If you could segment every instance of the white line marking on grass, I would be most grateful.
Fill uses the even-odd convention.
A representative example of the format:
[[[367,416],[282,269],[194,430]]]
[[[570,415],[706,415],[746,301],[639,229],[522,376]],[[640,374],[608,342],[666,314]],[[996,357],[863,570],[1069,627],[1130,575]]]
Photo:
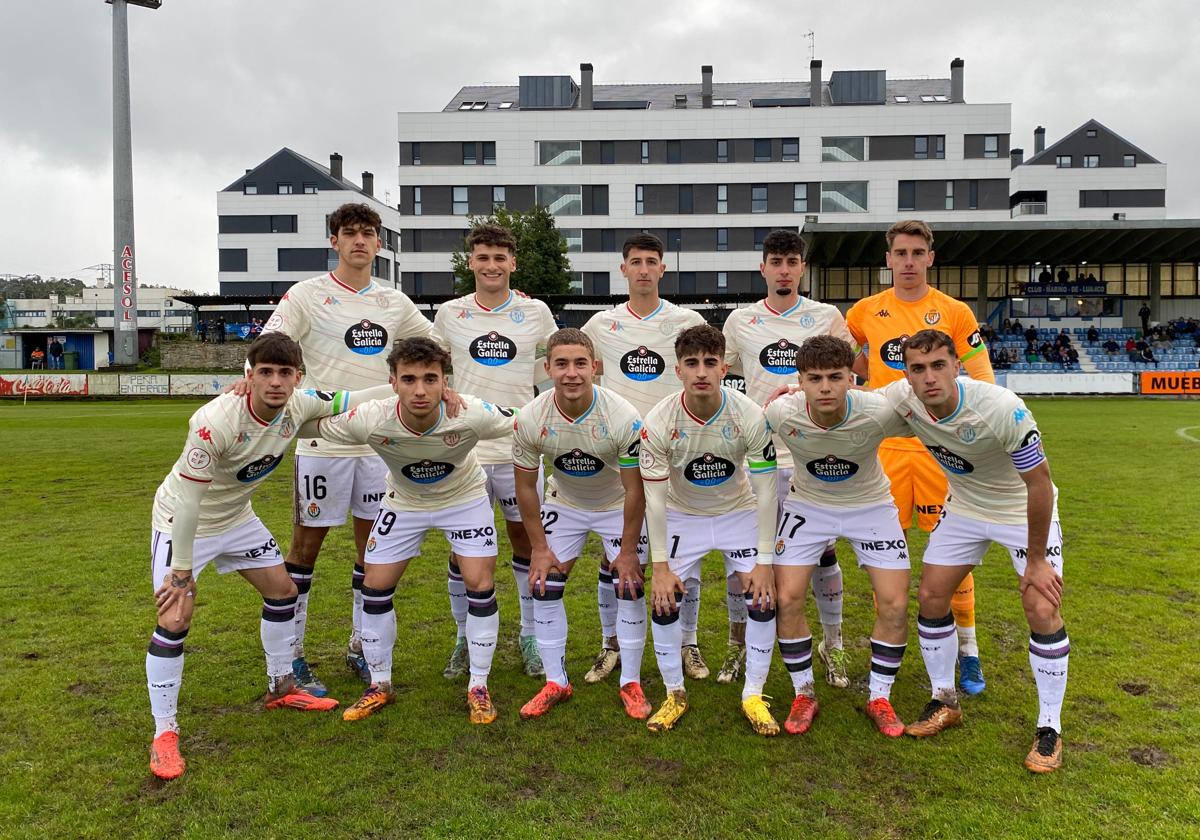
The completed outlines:
[[[84,414],[57,415],[41,418],[46,421],[65,419],[88,419],[96,417],[121,417],[142,416],[148,413],[153,416],[165,417],[175,413],[184,413],[184,407],[158,412],[148,412],[143,408],[136,411],[122,412],[96,412]],[[28,414],[22,416],[0,416],[0,422],[7,421],[29,422]]]
[[[1176,434],[1188,441],[1195,443],[1200,443],[1200,438],[1198,438],[1189,432],[1194,429],[1200,429],[1200,426],[1191,426],[1189,427],[1183,427],[1176,430]]]

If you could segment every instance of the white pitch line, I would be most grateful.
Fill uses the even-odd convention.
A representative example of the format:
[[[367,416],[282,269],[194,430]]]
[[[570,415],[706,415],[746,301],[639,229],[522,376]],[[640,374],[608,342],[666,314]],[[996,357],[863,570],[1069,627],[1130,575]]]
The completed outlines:
[[[172,409],[168,411],[156,412],[148,412],[143,408],[136,412],[96,412],[84,414],[58,415],[52,417],[36,418],[46,421],[62,419],[87,419],[95,417],[132,417],[149,415],[163,417],[170,416],[175,412],[184,413],[181,409]],[[21,417],[13,416],[0,416],[0,422],[8,420],[14,421],[27,422],[31,419],[27,414]]]
[[[1200,426],[1192,426],[1188,427],[1181,427],[1176,430],[1176,434],[1188,441],[1195,443],[1200,443],[1200,439],[1189,433],[1192,429],[1200,429]]]

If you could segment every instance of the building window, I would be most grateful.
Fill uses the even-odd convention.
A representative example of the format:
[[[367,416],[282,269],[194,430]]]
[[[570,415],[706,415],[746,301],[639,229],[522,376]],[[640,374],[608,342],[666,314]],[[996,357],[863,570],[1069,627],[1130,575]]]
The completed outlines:
[[[1099,168],[1099,155],[1085,155],[1083,158],[1083,168]]]
[[[582,163],[581,141],[538,141],[539,164],[548,166],[567,165],[578,165]]]
[[[1056,168],[1071,168],[1072,164],[1072,155],[1058,155],[1056,158]]]
[[[915,211],[916,181],[907,180],[898,182],[898,211]]]
[[[984,158],[998,158],[998,135],[984,135]]]
[[[751,209],[752,213],[767,213],[767,184],[753,184],[751,189],[752,195],[752,205]]]
[[[414,142],[411,147],[412,149],[412,165],[417,166],[421,165],[421,144],[418,142]]]
[[[644,204],[644,185],[637,185],[635,189],[635,215],[643,215],[645,211]]]
[[[945,183],[945,196],[944,209],[949,210],[954,210],[954,182],[948,179]]]
[[[649,163],[650,156],[649,149],[650,146],[649,141],[642,140],[640,146],[640,163],[645,164]]]
[[[452,188],[452,213],[455,215],[466,215],[468,212],[468,188],[465,186],[456,186]]]
[[[894,101],[901,104],[908,103],[910,100],[908,96],[904,95],[894,95]]]
[[[728,140],[717,140],[716,159],[718,163],[726,163],[729,161],[728,148]]]
[[[1097,129],[1087,129],[1086,134],[1087,138],[1097,138]]]
[[[716,250],[720,252],[728,250],[728,228],[720,228],[716,230],[717,238]]]
[[[483,144],[483,165],[496,165],[496,145],[494,141],[485,141]]]
[[[772,158],[771,143],[771,139],[754,139],[754,162],[770,162]]]
[[[671,140],[667,142],[667,164],[678,164],[682,162],[681,141],[677,140]]]
[[[503,110],[507,110],[512,108],[514,103],[511,101],[503,101],[498,105],[499,109]]]
[[[667,229],[666,250],[678,252],[682,250],[681,242],[681,229]]]
[[[592,209],[591,211],[593,215],[608,215],[609,211],[609,189],[608,185],[594,185],[592,188]]]
[[[681,214],[690,214],[694,212],[693,185],[680,185],[678,189],[678,212]]]
[[[327,248],[278,248],[277,253],[277,271],[300,271],[317,272],[328,269],[328,254],[333,253],[333,267],[337,266],[337,252]]]
[[[865,161],[866,146],[865,137],[822,137],[822,161],[829,162]]]
[[[492,201],[493,209],[503,208],[506,207],[506,188],[503,186],[494,186],[492,190]]]
[[[257,195],[258,192],[256,183],[245,183],[243,189],[244,195]]]
[[[477,163],[476,150],[476,144],[473,142],[462,143],[462,161],[463,165],[474,165]]]
[[[561,228],[560,231],[567,245],[567,249],[568,253],[573,253],[582,252],[583,248],[583,233],[582,229],[572,228]]]
[[[821,212],[825,213],[834,212],[868,212],[868,181],[854,181],[852,182],[823,182],[821,186]]]
[[[726,98],[722,99],[713,99],[713,107],[736,107],[738,104],[738,100]]]
[[[914,139],[914,159],[927,159],[929,149],[927,136],[916,136]]]
[[[795,183],[793,186],[793,212],[800,213],[805,213],[808,209],[807,183]]]
[[[1123,166],[1126,168],[1131,168],[1136,166],[1136,156],[1133,154],[1124,154],[1123,157]]]
[[[717,191],[716,212],[719,214],[728,214],[728,186],[724,184],[717,185]]]
[[[754,228],[754,250],[760,251],[764,248],[765,239],[769,232],[769,229],[764,227],[760,227],[758,228]]]
[[[279,195],[289,195],[293,194],[293,185],[290,183],[285,183],[281,182],[276,184],[276,193]]]
[[[600,163],[606,165],[610,165],[615,163],[615,145],[614,141],[602,141],[600,144]]]
[[[535,189],[536,197],[536,203],[546,207],[553,216],[577,216],[583,214],[582,185],[537,185]]]
[[[970,180],[968,183],[968,209],[974,210],[978,208],[979,180]]]
[[[414,204],[414,210],[413,215],[418,216],[422,215],[422,187],[418,186],[413,188]]]
[[[782,160],[785,162],[797,162],[799,158],[799,142],[798,138],[783,138],[782,145]]]
[[[931,103],[935,101],[935,96],[928,94],[923,94],[919,96],[923,103]]]
[[[460,111],[478,111],[485,110],[488,103],[485,101],[466,101],[461,103],[458,109]]]
[[[271,233],[297,233],[297,216],[293,215],[271,215],[270,219]]]
[[[219,271],[226,272],[244,272],[248,271],[247,262],[247,253],[248,249],[243,248],[239,249],[229,249],[223,248],[219,250]]]
[[[601,229],[601,236],[600,251],[607,253],[611,253],[617,251],[616,242],[615,230],[611,229]]]
[[[721,271],[717,273],[716,279],[717,291],[726,291],[728,288],[728,272]]]
[[[310,182],[304,182],[302,186],[303,194],[314,195],[318,193],[318,187],[316,183]]]

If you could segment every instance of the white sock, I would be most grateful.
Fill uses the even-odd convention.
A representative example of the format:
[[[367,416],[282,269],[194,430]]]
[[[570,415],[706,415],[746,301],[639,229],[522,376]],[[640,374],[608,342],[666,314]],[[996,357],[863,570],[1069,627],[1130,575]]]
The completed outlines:
[[[975,626],[968,627],[956,626],[958,645],[958,652],[960,656],[973,656],[978,657],[979,655]]]
[[[812,636],[789,639],[778,638],[778,645],[782,659],[791,679],[795,693],[812,696],[816,693],[813,686],[814,680],[812,666]]]
[[[620,686],[630,683],[640,683],[640,671],[646,640],[646,604],[642,587],[638,586],[636,590],[636,599],[631,600],[627,597],[620,597],[617,602],[617,621],[616,634],[621,653],[620,665],[621,669]]]
[[[932,696],[948,703],[957,703],[957,697],[954,686],[954,676],[957,648],[955,625],[952,613],[948,613],[945,617],[933,619],[918,615],[918,632],[922,656],[931,684]]]
[[[682,609],[662,616],[652,613],[652,628],[653,646],[665,689],[669,692],[683,688],[684,678],[682,665],[681,648],[683,644]],[[681,598],[680,594],[676,593],[677,604]]]
[[[534,635],[534,619],[533,598],[529,591],[528,579],[529,571],[529,559],[514,555],[512,557],[511,565],[520,601],[521,628],[520,633],[522,637]]]
[[[754,609],[751,604],[751,596],[747,595],[742,598],[748,617],[745,640],[746,655],[745,680],[742,695],[743,699],[752,696],[761,695],[768,675],[776,637],[776,617],[774,608],[762,609]]]
[[[843,646],[841,630],[843,611],[843,577],[834,549],[831,545],[821,557],[811,579],[811,586],[817,607],[826,647],[835,647],[839,648]]]
[[[731,626],[730,633],[730,644],[735,643],[732,625],[739,624],[745,624],[747,620],[747,606],[745,601],[744,588],[736,574],[727,577],[727,603],[728,619]]]
[[[474,591],[468,590],[467,595],[469,610],[465,628],[470,662],[470,677],[469,687],[486,686],[495,650],[499,626],[499,618],[494,586],[486,590]]]
[[[146,672],[151,711],[155,721],[155,737],[167,731],[178,731],[176,717],[177,703],[181,685],[184,663],[183,648],[188,629],[175,633],[158,626],[152,635],[146,659]]]
[[[362,592],[364,605],[361,633],[363,654],[371,674],[372,684],[391,683],[393,652],[397,634],[393,599],[396,588],[376,589],[364,586]]]
[[[270,599],[264,598],[260,623],[260,637],[265,656],[269,691],[276,692],[280,678],[292,676],[291,662],[294,645],[295,622],[294,618],[297,596],[282,599]]]
[[[363,566],[357,563],[353,566],[352,577],[352,593],[353,597],[352,618],[352,633],[348,645],[348,649],[361,652],[362,605],[363,603],[361,589],[365,576],[365,570]]]
[[[290,563],[285,563],[285,568],[297,588],[298,598],[296,603],[294,624],[295,634],[293,646],[293,658],[304,658],[304,645],[309,595],[313,578],[313,568],[301,566]]]
[[[457,626],[457,638],[464,638],[468,609],[465,585],[460,570],[455,561],[452,553],[448,561],[447,586],[452,614]]]
[[[906,642],[897,645],[883,642],[871,637],[870,642],[872,654],[869,677],[869,701],[873,701],[881,697],[888,699],[906,648]]]
[[[567,616],[563,599],[566,577],[560,573],[550,572],[547,576],[544,595],[533,594],[535,630],[539,654],[543,664],[547,681],[563,686],[569,685],[565,667],[565,655],[568,632]]]
[[[685,581],[686,593],[678,610],[679,620],[681,626],[682,638],[681,644],[695,646],[697,642],[698,615],[700,604],[700,581],[695,579]]]
[[[617,634],[616,628],[618,611],[617,597],[613,584],[613,578],[611,570],[606,560],[600,565],[598,577],[597,596],[600,625],[602,633],[602,642],[606,643]]]
[[[1061,734],[1061,711],[1067,683],[1070,644],[1064,627],[1052,634],[1031,634],[1029,649],[1031,667],[1037,688],[1039,703],[1038,727],[1050,727]]]

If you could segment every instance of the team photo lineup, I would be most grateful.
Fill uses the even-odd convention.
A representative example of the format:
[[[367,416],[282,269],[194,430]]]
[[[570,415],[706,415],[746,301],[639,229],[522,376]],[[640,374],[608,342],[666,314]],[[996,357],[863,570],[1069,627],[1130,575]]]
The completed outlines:
[[[560,715],[578,686],[567,673],[567,583],[591,589],[593,569],[575,566],[591,533],[603,548],[595,579],[601,643],[583,682],[614,693],[630,724],[666,734],[690,709],[686,682],[711,676],[697,640],[702,566],[723,560],[729,640],[714,681],[742,685],[739,703],[749,734],[803,736],[816,722],[823,691],[851,690],[853,676],[842,631],[843,576],[835,549],[839,539],[852,550],[874,593],[873,617],[863,738],[931,737],[965,722],[959,694],[978,695],[987,685],[976,636],[973,570],[993,543],[1009,552],[1028,629],[1028,658],[1037,697],[1012,713],[1033,731],[1024,766],[1033,773],[1053,772],[1063,764],[1062,720],[1070,644],[1062,616],[1063,550],[1057,495],[1035,417],[1018,395],[998,385],[972,309],[928,284],[935,234],[920,220],[899,221],[886,232],[891,287],[841,311],[804,296],[805,242],[795,231],[773,230],[764,240],[761,267],[767,296],[731,312],[722,329],[659,297],[664,243],[646,232],[625,240],[620,269],[630,289],[626,303],[596,313],[582,328],[559,328],[547,304],[510,288],[518,257],[516,238],[499,224],[479,223],[465,239],[476,291],[442,304],[431,323],[404,293],[371,280],[382,220],[367,204],[345,204],[328,217],[335,269],[291,286],[246,354],[246,379],[192,414],[178,459],[155,493],[151,526],[151,580],[157,615],[145,661],[154,727],[149,769],[162,780],[185,774],[188,705],[179,707],[188,634],[204,567],[237,572],[262,595],[260,633],[267,673],[265,708],[329,713],[341,708],[304,654],[308,601],[327,530],[351,523],[356,547],[345,663],[363,683],[363,695],[341,709],[345,722],[359,721],[405,703],[393,680],[393,651],[406,620],[394,604],[401,578],[430,530],[447,539],[446,590],[455,633],[445,637],[445,679],[465,682],[466,725],[487,725],[516,708],[522,721]],[[495,575],[507,563],[519,596],[521,668],[545,683],[533,696],[493,698],[487,683],[501,630]],[[294,516],[286,553],[277,541],[283,522],[263,524],[250,505],[254,494],[295,443]],[[932,692],[923,709],[894,709],[889,695],[897,678],[922,679],[904,662],[914,610],[920,658]],[[776,650],[795,692],[783,716],[763,692]],[[663,685],[662,697],[642,689],[647,646]],[[913,558],[905,535],[911,526],[930,533],[923,557]],[[913,559],[921,559],[915,609],[909,606]],[[512,552],[502,555],[496,505]],[[810,594],[821,634],[808,624]]]

